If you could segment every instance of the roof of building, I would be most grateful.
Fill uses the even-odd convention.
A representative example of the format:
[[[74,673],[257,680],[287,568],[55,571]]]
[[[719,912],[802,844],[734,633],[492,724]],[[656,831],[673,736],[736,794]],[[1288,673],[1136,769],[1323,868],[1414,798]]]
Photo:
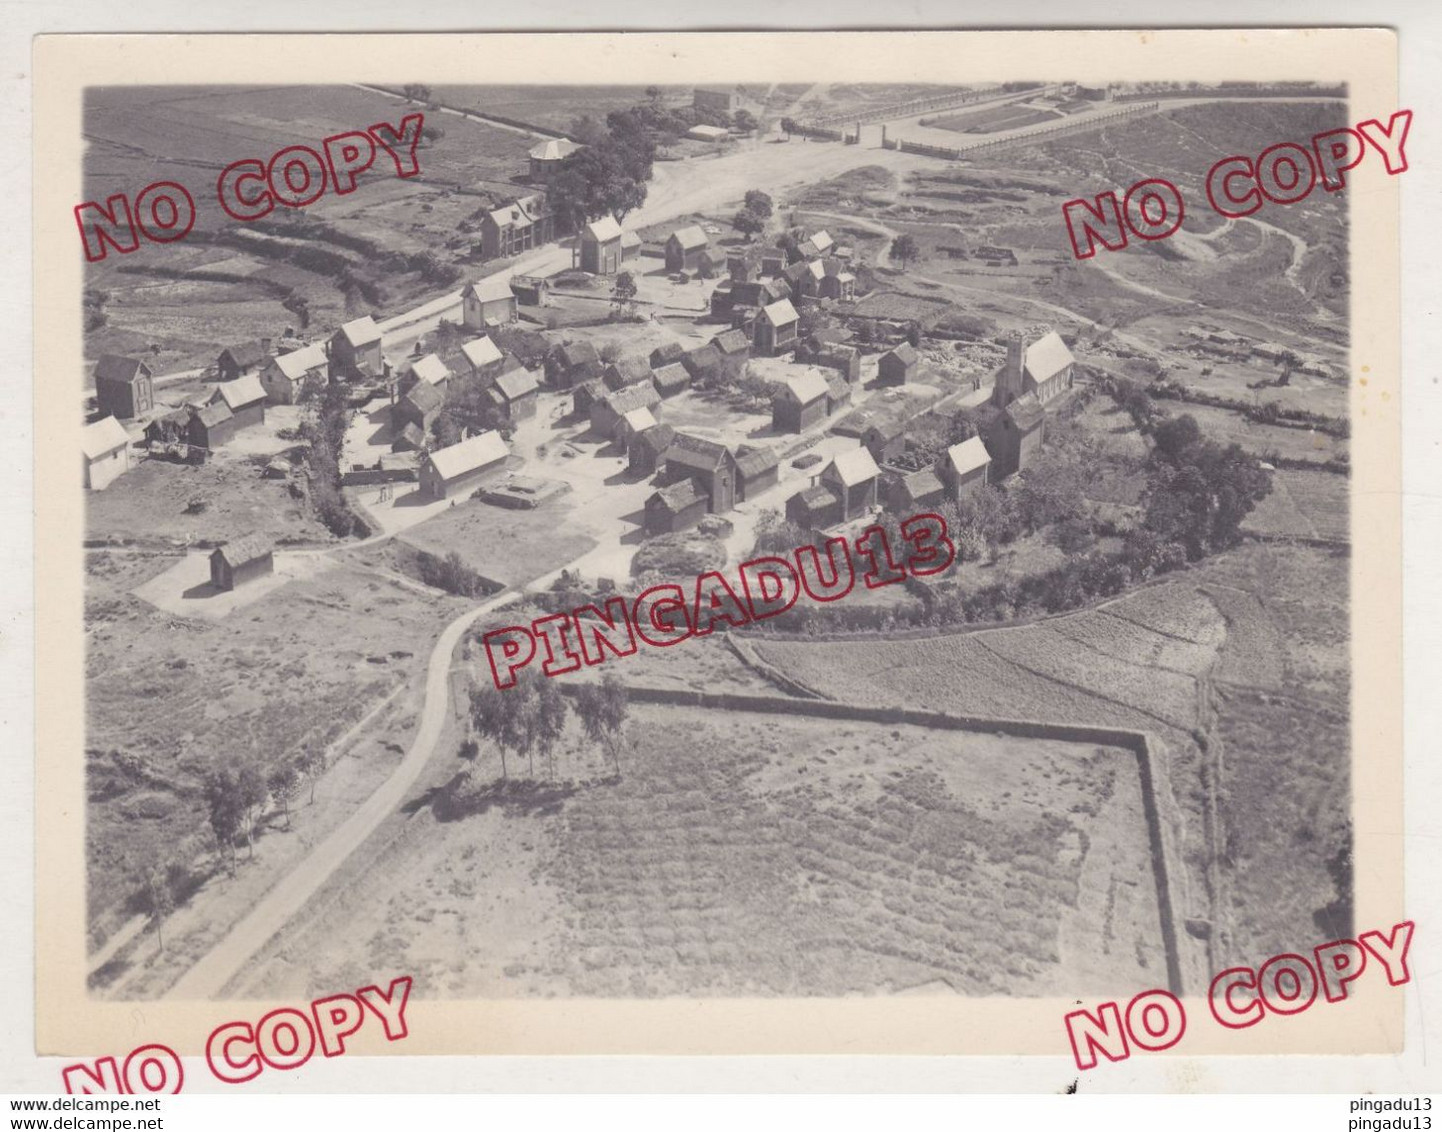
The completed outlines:
[[[277,356],[274,360],[277,367],[284,376],[293,381],[302,379],[309,371],[327,366],[327,359],[323,346],[318,343],[313,343],[291,352]]]
[[[516,200],[498,209],[490,211],[489,218],[497,227],[505,227],[513,225],[527,225],[535,223],[542,215],[542,207],[538,197],[531,195]]]
[[[682,249],[689,250],[706,246],[709,242],[707,235],[699,225],[690,225],[673,231],[667,241],[676,240]]]
[[[515,296],[510,287],[509,278],[505,273],[498,273],[481,278],[468,284],[463,293],[463,297],[472,296],[482,303],[486,303],[503,300],[514,300]]]
[[[932,468],[926,468],[902,476],[901,480],[907,493],[912,500],[918,500],[944,492],[944,486]]]
[[[737,456],[736,461],[738,472],[745,479],[753,478],[779,466],[781,456],[773,449],[766,446],[757,446]]]
[[[835,469],[836,475],[845,486],[851,487],[879,476],[879,470],[869,450],[862,446],[842,452],[834,458],[831,467]]]
[[[554,349],[554,356],[559,364],[568,370],[581,365],[589,364],[600,365],[599,355],[594,345],[589,341],[581,340],[561,344]]]
[[[903,342],[889,351],[882,357],[883,362],[886,358],[893,358],[900,361],[904,365],[909,367],[915,364],[918,358],[917,350],[908,342]]]
[[[268,358],[268,351],[258,339],[245,342],[230,346],[222,350],[220,357],[229,356],[235,365],[242,368],[258,364]]]
[[[678,362],[674,362],[657,368],[651,374],[653,385],[662,393],[671,392],[677,392],[689,385],[691,377],[683,365]]]
[[[991,459],[980,436],[974,436],[947,449],[946,457],[953,473],[959,477],[967,475],[988,465]]]
[[[539,384],[533,374],[523,367],[506,371],[495,380],[494,388],[508,401],[514,401],[536,391]]]
[[[404,400],[423,413],[429,413],[440,409],[444,403],[445,397],[436,386],[425,382],[419,382],[406,393]]]
[[[797,321],[799,317],[792,303],[787,299],[781,299],[764,307],[761,313],[773,326],[778,327]]]
[[[604,243],[619,239],[623,233],[620,225],[613,216],[608,215],[586,224],[582,234],[582,238]]]
[[[688,351],[682,363],[692,372],[711,369],[720,364],[723,359],[720,351],[711,341]]]
[[[606,366],[602,377],[611,388],[618,388],[650,380],[652,367],[647,359],[637,356],[624,357],[620,358]]]
[[[218,401],[212,404],[197,409],[192,416],[207,428],[214,427],[233,419],[233,414],[227,405],[222,401]]]
[[[810,511],[815,511],[827,506],[836,506],[839,502],[835,493],[828,485],[821,483],[816,483],[797,493],[793,498],[799,498],[804,506]]]
[[[621,416],[618,426],[626,428],[633,434],[641,433],[656,426],[657,422],[649,407],[641,407],[629,411]]]
[[[489,465],[505,458],[509,453],[509,449],[500,434],[492,429],[461,442],[429,453],[427,458],[442,479],[448,480]]]
[[[419,449],[425,446],[425,434],[418,424],[412,421],[407,423],[396,437],[393,443],[404,441],[413,448]]]
[[[639,247],[642,243],[641,237],[635,232],[631,230],[623,230],[621,236],[621,241],[623,248]]]
[[[680,342],[669,341],[661,344],[654,348],[649,355],[650,364],[654,367],[658,367],[679,361],[684,355],[686,351],[684,346]]]
[[[674,514],[707,499],[701,485],[693,479],[684,479],[674,484],[658,489],[647,501],[648,507],[654,500],[668,511]]]
[[[93,460],[129,445],[130,436],[119,420],[113,416],[108,416],[86,426],[82,432],[82,449],[86,458]]]
[[[690,127],[687,131],[687,136],[699,140],[717,140],[729,135],[729,130],[722,127],[700,124]]]
[[[723,464],[729,455],[729,449],[719,442],[687,433],[677,432],[674,437],[666,453],[667,462],[680,464],[687,467],[703,470],[715,470]]]
[[[619,416],[638,408],[653,406],[659,402],[660,395],[649,381],[641,384],[631,385],[607,393],[598,400]]]
[[[451,376],[449,370],[437,354],[431,353],[417,360],[411,364],[411,372],[419,381],[432,385],[437,385],[444,382]]]
[[[787,377],[778,383],[773,397],[781,397],[789,394],[792,399],[803,406],[811,404],[827,395],[828,391],[827,382],[821,373],[811,368],[800,373]]]
[[[380,341],[382,334],[370,314],[362,317],[343,324],[338,333],[344,336],[348,343],[356,349]]]
[[[149,368],[140,360],[128,357],[108,354],[100,357],[97,362],[94,373],[97,380],[132,382],[143,370],[145,375],[151,374]]]
[[[502,360],[503,354],[499,347],[487,336],[482,336],[465,343],[462,347],[462,354],[470,365],[477,369],[486,367]]]
[[[266,394],[257,374],[251,373],[232,381],[219,384],[216,388],[214,395],[220,398],[233,412],[265,399]]]
[[[1043,424],[1045,417],[1045,410],[1033,393],[1028,393],[1012,402],[1004,411],[1004,415],[1010,418],[1015,426],[1022,432],[1029,432]]]
[[[808,242],[817,250],[823,252],[827,251],[833,246],[834,242],[827,231],[823,229],[814,233],[808,238]]]
[[[1060,336],[1056,331],[1051,331],[1025,349],[1025,366],[1035,381],[1041,384],[1074,363],[1075,359]]]
[[[274,552],[272,544],[261,535],[251,534],[238,539],[234,539],[215,549],[211,554],[220,556],[233,568],[259,559]]]
[[[710,341],[725,355],[731,355],[748,351],[750,347],[750,340],[744,332],[734,327],[717,335]]]
[[[528,151],[529,158],[541,161],[558,161],[563,159],[573,152],[580,148],[579,144],[566,138],[553,138],[544,140]]]
[[[874,432],[881,440],[891,440],[903,435],[906,431],[905,424],[901,419],[892,417],[884,417],[873,420],[863,431],[863,437]]]
[[[841,375],[833,370],[828,370],[823,376],[831,399],[836,402],[842,402],[849,401],[851,396],[851,386]]]
[[[658,457],[665,453],[674,439],[675,431],[672,426],[662,423],[658,423],[640,433],[636,441],[653,455]]]

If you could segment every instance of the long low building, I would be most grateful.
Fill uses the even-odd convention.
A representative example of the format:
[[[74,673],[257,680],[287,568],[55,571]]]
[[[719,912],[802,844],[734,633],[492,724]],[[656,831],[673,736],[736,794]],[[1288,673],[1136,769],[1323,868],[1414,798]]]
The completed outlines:
[[[491,430],[449,447],[426,453],[422,456],[418,471],[420,492],[435,499],[454,497],[475,486],[502,468],[509,454],[509,448],[499,433]]]

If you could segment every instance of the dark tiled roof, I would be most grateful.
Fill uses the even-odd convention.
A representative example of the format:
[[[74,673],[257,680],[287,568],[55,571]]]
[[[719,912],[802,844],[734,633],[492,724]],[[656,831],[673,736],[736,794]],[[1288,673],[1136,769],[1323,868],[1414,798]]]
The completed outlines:
[[[746,479],[753,478],[779,466],[780,456],[772,448],[762,446],[752,449],[737,457],[736,461],[739,474]]]
[[[149,371],[139,359],[107,354],[102,356],[97,363],[94,374],[96,378],[111,381],[131,382],[144,370],[148,375]]]
[[[667,463],[678,463],[688,467],[709,470],[719,468],[726,458],[729,450],[721,443],[686,433],[676,433],[671,445],[666,452]]]
[[[272,545],[260,535],[252,534],[229,542],[216,550],[233,568],[256,560],[272,552]]]
[[[699,483],[693,479],[687,479],[657,490],[650,499],[658,501],[667,510],[674,514],[707,498]]]

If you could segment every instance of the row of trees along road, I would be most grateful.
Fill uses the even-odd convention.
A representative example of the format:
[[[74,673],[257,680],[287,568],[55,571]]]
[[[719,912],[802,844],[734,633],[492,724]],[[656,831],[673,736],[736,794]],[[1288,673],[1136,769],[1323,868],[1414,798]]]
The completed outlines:
[[[564,732],[569,712],[573,709],[588,740],[606,749],[618,777],[620,772],[619,755],[624,745],[624,727],[629,711],[626,687],[614,673],[605,673],[598,682],[581,685],[574,696],[564,696],[558,683],[533,671],[522,671],[515,685],[503,690],[488,681],[470,691],[470,713],[475,732],[495,744],[501,757],[503,778],[509,778],[507,753],[527,757],[529,776],[535,778],[535,755],[540,754],[551,778],[555,778],[554,753]]]

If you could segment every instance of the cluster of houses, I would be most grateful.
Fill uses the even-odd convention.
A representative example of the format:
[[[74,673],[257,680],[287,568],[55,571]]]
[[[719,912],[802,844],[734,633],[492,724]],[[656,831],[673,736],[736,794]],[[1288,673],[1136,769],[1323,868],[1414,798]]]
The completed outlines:
[[[1325,359],[1303,351],[1291,349],[1275,342],[1257,341],[1231,331],[1190,326],[1183,330],[1194,351],[1230,360],[1246,360],[1252,358],[1275,364],[1289,361],[1297,372],[1314,376],[1333,379],[1343,376],[1339,367]]]

